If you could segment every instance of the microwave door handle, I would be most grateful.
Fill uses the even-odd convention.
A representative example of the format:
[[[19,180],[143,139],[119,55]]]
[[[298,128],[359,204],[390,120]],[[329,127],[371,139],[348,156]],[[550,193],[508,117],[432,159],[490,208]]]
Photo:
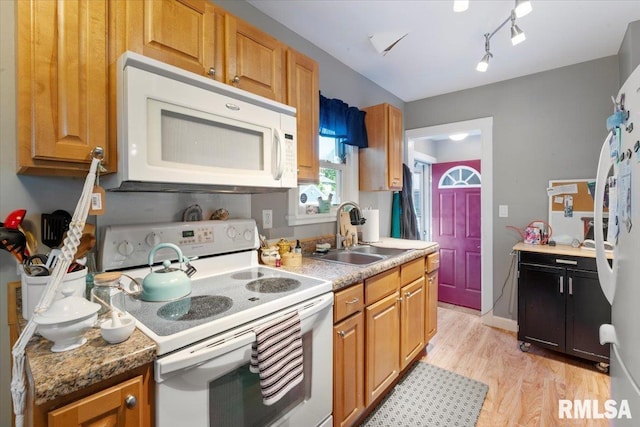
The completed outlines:
[[[274,176],[274,180],[280,180],[283,174],[284,170],[284,157],[285,153],[283,147],[284,139],[284,135],[281,129],[275,128],[274,131],[274,135],[276,150],[276,168]]]

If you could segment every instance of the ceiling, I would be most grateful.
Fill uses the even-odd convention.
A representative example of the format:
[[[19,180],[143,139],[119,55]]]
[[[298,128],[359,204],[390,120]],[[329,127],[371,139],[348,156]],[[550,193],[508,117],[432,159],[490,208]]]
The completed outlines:
[[[527,40],[514,47],[510,41],[510,26],[509,22],[491,38],[490,44],[493,57],[486,72],[480,73],[474,69],[484,54],[484,34],[492,32],[509,17],[515,2],[511,0],[471,0],[467,12],[453,13],[453,0],[368,0],[247,0],[255,7],[406,102],[492,83],[603,57],[617,54],[629,22],[640,20],[640,0],[532,0],[533,11],[515,22],[525,32]],[[384,56],[378,53],[368,39],[371,35],[384,33],[408,34]]]

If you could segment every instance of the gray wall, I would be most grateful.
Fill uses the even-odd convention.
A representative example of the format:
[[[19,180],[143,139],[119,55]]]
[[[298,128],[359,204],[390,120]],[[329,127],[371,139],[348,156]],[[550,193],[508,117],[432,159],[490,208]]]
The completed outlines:
[[[521,228],[536,219],[547,219],[548,202],[545,190],[550,179],[595,178],[599,150],[606,135],[605,119],[612,111],[610,96],[616,94],[619,86],[617,56],[613,56],[476,88],[407,103],[405,107],[405,127],[409,129],[493,116],[493,187],[485,191],[493,191],[493,242],[494,299],[500,295],[511,263],[511,248],[519,240],[519,236],[505,227],[511,225]],[[515,318],[516,313],[509,314],[509,298],[503,298],[496,302],[494,313],[498,316]],[[509,205],[509,218],[497,218],[498,205]]]
[[[638,65],[640,65],[640,21],[636,21],[629,24],[622,43],[618,53],[620,68],[620,79],[621,85]]]

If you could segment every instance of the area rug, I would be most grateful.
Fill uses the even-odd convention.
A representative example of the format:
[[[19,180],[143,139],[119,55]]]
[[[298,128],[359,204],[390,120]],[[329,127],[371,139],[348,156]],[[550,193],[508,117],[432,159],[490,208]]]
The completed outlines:
[[[488,385],[423,362],[417,362],[405,375],[389,394],[367,418],[362,425],[366,427],[382,426],[431,427],[475,426],[481,409],[488,390]]]

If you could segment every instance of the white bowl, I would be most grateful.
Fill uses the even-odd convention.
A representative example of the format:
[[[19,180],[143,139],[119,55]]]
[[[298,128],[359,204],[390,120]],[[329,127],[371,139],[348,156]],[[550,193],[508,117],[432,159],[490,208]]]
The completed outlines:
[[[37,330],[40,335],[54,343],[51,352],[63,352],[77,348],[88,342],[83,334],[97,323],[97,313],[93,313],[85,317],[64,322],[44,324],[38,324]]]
[[[119,317],[120,323],[119,325],[115,325],[112,319],[108,319],[101,323],[100,327],[102,336],[108,343],[115,344],[120,343],[128,339],[135,330],[135,319],[129,315]]]

